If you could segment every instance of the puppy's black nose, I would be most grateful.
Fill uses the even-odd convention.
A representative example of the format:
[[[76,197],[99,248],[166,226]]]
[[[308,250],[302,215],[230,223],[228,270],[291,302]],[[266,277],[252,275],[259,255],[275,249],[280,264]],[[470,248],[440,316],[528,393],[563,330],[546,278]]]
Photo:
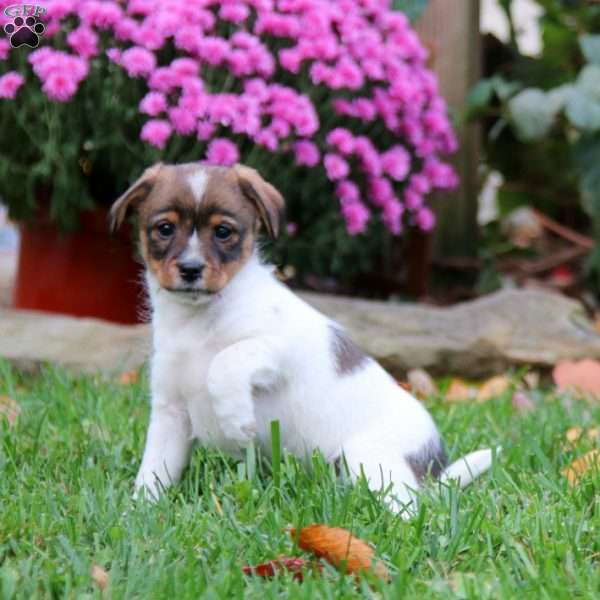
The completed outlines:
[[[188,260],[186,261],[181,261],[176,264],[178,268],[182,279],[187,283],[192,283],[199,279],[201,275],[204,268],[204,265],[200,262],[196,260]]]

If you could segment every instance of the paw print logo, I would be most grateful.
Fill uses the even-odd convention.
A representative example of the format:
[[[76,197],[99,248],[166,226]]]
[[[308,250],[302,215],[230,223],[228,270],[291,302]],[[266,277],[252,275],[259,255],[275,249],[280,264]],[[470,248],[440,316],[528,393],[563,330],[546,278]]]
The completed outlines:
[[[32,48],[36,48],[39,44],[40,36],[44,34],[45,28],[44,24],[40,22],[33,16],[28,16],[24,18],[20,16],[16,16],[11,23],[4,25],[4,32],[8,35],[12,47],[17,48],[21,46],[26,45]]]

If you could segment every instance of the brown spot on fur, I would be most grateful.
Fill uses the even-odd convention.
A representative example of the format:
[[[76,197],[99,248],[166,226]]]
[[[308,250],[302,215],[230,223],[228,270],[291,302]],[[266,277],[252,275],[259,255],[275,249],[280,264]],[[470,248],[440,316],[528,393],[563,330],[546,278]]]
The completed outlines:
[[[429,442],[424,445],[419,451],[406,457],[406,459],[418,482],[420,482],[428,475],[438,479],[443,469],[448,465],[447,457],[443,443],[439,438],[432,438]]]
[[[336,372],[340,375],[348,375],[363,367],[366,362],[370,359],[343,331],[334,326],[330,325],[331,341],[331,348],[335,362]]]

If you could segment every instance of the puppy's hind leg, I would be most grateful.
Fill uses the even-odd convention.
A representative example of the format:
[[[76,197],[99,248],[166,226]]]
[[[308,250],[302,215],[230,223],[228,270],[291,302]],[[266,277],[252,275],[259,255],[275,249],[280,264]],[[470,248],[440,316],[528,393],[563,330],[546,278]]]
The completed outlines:
[[[375,434],[353,437],[343,448],[343,457],[354,482],[363,473],[370,489],[377,492],[389,490],[385,498],[388,508],[405,519],[409,519],[416,513],[417,503],[415,492],[419,487],[416,477],[406,459],[387,445],[383,445]]]

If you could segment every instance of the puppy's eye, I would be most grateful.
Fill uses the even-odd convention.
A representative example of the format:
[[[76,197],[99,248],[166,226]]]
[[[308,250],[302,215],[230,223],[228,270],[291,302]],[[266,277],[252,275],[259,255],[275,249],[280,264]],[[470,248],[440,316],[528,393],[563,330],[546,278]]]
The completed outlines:
[[[163,239],[169,238],[173,235],[175,230],[175,226],[170,222],[166,221],[161,221],[156,227],[159,234]]]
[[[214,235],[216,239],[220,241],[224,241],[228,240],[231,236],[233,232],[232,228],[225,225],[217,225],[214,230]]]

